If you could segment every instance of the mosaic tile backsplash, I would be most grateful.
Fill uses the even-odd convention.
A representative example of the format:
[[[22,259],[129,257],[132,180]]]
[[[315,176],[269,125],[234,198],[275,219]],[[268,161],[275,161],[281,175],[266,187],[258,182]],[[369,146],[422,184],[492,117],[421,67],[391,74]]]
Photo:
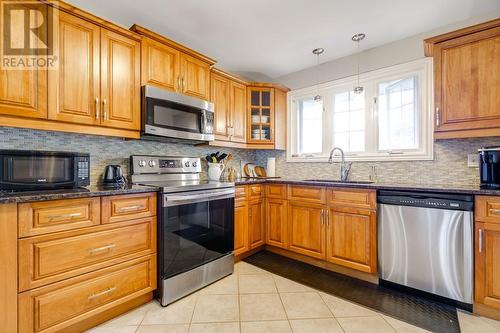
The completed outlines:
[[[167,155],[200,157],[204,160],[205,154],[217,151],[233,153],[233,160],[229,164],[239,169],[241,159],[250,161],[255,159],[255,152],[241,149],[229,149],[214,147],[198,147],[187,144],[154,142],[156,141],[127,140],[119,138],[45,131],[0,127],[0,149],[48,150],[86,152],[91,154],[91,183],[96,184],[101,181],[105,166],[109,164],[119,164],[123,167],[124,173],[128,175],[128,160],[130,155]],[[206,163],[203,163],[202,167],[206,169]]]
[[[87,135],[0,127],[0,149],[19,149],[52,150],[87,152],[91,154],[91,182],[96,185],[101,179],[105,166],[109,164],[120,164],[124,168],[124,172],[128,175],[128,159],[130,155],[137,154],[193,156],[203,157],[208,153],[218,150],[232,153],[235,159],[229,164],[239,169],[240,160],[250,161],[254,160],[262,166],[266,166],[267,157],[276,157],[276,167],[277,175],[284,178],[303,179],[339,179],[339,163],[330,164],[326,163],[287,163],[285,152],[281,151],[251,151],[239,149],[231,149],[211,147],[197,147],[189,144],[171,143],[163,143],[150,141],[134,140]],[[434,144],[434,161],[361,162],[354,162],[351,169],[350,180],[369,180],[374,167],[377,182],[388,183],[417,184],[426,184],[430,183],[448,185],[479,185],[478,169],[467,167],[467,154],[476,153],[478,148],[485,146],[500,146],[500,137],[495,138],[443,140]]]
[[[477,149],[486,146],[500,146],[500,137],[491,138],[457,139],[436,141],[434,147],[434,161],[407,161],[385,162],[354,162],[352,166],[349,179],[360,181],[370,180],[371,171],[374,167],[376,178],[373,180],[383,183],[414,184],[438,184],[459,186],[464,185],[479,185],[479,169],[467,167],[467,155],[477,153]],[[277,175],[284,178],[305,179],[339,179],[340,163],[329,164],[325,163],[295,163],[286,162],[286,154],[282,151],[258,151],[257,156],[257,162],[265,167],[268,157],[275,157]]]

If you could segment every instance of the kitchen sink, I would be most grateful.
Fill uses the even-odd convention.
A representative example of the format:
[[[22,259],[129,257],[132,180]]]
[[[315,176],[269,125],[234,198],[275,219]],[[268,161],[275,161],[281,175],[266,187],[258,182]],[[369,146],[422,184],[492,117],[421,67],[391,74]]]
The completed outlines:
[[[303,181],[318,182],[326,182],[330,183],[349,184],[359,184],[361,185],[366,184],[370,184],[374,183],[371,181],[346,181],[334,180],[316,179],[307,179]]]

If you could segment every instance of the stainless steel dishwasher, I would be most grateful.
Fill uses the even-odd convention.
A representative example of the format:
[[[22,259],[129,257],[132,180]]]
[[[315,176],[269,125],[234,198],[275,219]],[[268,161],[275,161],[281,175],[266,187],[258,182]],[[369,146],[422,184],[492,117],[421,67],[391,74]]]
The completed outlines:
[[[451,300],[458,306],[470,310],[473,298],[473,196],[469,195],[434,193],[395,191],[378,191],[378,252],[379,274],[381,284],[389,285],[404,286],[443,297],[445,301]]]

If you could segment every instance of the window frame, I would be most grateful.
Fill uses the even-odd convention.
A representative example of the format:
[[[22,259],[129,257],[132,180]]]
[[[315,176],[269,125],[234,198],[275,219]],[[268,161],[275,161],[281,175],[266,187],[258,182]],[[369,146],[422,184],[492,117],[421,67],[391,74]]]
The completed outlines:
[[[359,153],[346,153],[346,160],[357,161],[434,160],[433,149],[433,99],[432,58],[424,58],[360,74],[360,83],[365,89],[365,152]],[[357,81],[357,76],[352,76],[309,87],[290,91],[287,98],[287,143],[286,158],[287,162],[327,162],[330,150],[333,146],[333,102],[335,93],[352,89]],[[418,76],[419,99],[415,102],[419,103],[417,129],[419,144],[418,149],[398,150],[378,150],[379,143],[378,106],[373,97],[378,97],[378,90],[380,83],[413,75]],[[310,98],[319,93],[323,98],[324,106],[323,125],[323,152],[319,154],[311,154],[300,156],[296,155],[299,142],[297,127],[297,100]]]

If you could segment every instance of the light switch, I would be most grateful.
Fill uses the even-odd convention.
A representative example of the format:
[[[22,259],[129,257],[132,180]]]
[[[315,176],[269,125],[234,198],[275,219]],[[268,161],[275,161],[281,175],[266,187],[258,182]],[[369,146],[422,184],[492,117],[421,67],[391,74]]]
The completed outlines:
[[[478,168],[479,166],[479,154],[469,154],[467,155],[468,159],[468,167],[473,168]]]

